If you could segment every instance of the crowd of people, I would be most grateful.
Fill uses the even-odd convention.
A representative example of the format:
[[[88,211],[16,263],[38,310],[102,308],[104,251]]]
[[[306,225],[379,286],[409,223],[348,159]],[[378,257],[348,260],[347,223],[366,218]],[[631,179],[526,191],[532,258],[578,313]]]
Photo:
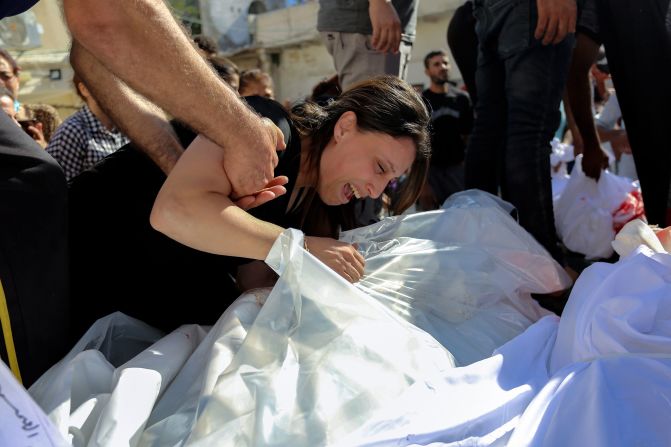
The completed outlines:
[[[263,262],[276,238],[286,227],[299,228],[306,234],[305,249],[350,282],[357,282],[364,274],[365,261],[354,245],[338,241],[339,232],[374,222],[386,214],[437,209],[453,193],[474,187],[497,195],[513,204],[520,224],[563,266],[567,261],[555,229],[550,178],[550,142],[561,125],[563,109],[567,124],[559,134],[583,154],[584,173],[597,180],[609,161],[600,144],[609,142],[617,162],[633,156],[634,164],[627,173],[640,179],[648,222],[662,226],[671,223],[668,215],[671,163],[663,122],[668,116],[671,39],[667,0],[640,0],[635,8],[619,0],[466,1],[454,14],[446,38],[464,81],[462,86],[450,79],[451,62],[445,50],[430,51],[423,59],[428,88],[419,93],[404,81],[415,35],[419,0],[333,2],[321,0],[317,27],[335,66],[335,75],[316,86],[307,98],[290,105],[275,102],[271,76],[257,68],[242,70],[218,52],[216,42],[205,36],[189,37],[162,2],[143,1],[130,7],[121,1],[64,0],[63,8],[73,39],[70,60],[76,74],[73,83],[84,107],[61,123],[51,106],[19,103],[19,65],[6,50],[0,50],[1,104],[0,122],[0,278],[12,320],[15,353],[0,351],[28,385],[64,354],[71,342],[98,318],[118,309],[167,331],[185,322],[212,323],[241,291],[274,283],[274,274]],[[0,7],[0,16],[11,16],[37,2],[25,0]],[[651,78],[642,81],[639,72],[650,73]],[[170,61],[171,70],[156,70]]]

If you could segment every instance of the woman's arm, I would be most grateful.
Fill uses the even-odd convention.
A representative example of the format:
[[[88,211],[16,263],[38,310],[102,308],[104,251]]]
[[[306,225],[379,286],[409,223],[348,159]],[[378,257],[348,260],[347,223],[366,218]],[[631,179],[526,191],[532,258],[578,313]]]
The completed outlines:
[[[232,188],[223,166],[223,154],[218,146],[203,136],[198,136],[180,158],[159,192],[153,207],[150,220],[152,226],[169,237],[189,247],[214,254],[264,260],[278,236],[284,229],[274,224],[253,217],[231,199]],[[306,247],[319,259],[350,282],[357,282],[363,274],[365,261],[360,253],[351,245],[330,238],[306,237]],[[255,201],[261,203],[284,192],[284,186],[278,185],[256,196]],[[286,176],[282,179],[286,184]]]
[[[283,231],[281,227],[255,218],[234,203],[230,197],[232,188],[223,164],[224,154],[218,146],[203,136],[198,136],[180,158],[161,189],[154,204],[150,219],[151,225],[157,230],[185,245],[206,252],[222,255],[242,257],[261,260],[265,259],[276,238]]]

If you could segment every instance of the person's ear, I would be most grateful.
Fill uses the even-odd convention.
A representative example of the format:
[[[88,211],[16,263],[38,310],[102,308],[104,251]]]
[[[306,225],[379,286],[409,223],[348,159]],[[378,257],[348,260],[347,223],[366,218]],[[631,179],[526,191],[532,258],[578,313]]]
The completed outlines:
[[[352,111],[347,111],[340,116],[334,127],[334,136],[336,143],[340,142],[340,141],[347,133],[356,129],[357,119],[356,114]]]
[[[79,91],[84,98],[88,100],[90,97],[91,99],[91,93],[83,82],[79,82],[77,86],[79,90]]]

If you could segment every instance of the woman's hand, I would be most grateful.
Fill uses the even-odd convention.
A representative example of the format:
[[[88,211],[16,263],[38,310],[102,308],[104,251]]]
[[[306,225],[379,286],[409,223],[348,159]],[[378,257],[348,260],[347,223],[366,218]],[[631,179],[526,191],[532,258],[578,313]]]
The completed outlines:
[[[357,251],[356,246],[338,241],[332,238],[312,237],[305,236],[307,250],[337,273],[352,283],[358,282],[363,275],[364,271],[365,261],[362,255]]]

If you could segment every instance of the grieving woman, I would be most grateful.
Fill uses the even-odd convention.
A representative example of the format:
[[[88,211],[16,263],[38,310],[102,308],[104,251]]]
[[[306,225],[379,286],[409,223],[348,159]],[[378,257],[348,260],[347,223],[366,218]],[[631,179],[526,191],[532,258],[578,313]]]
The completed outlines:
[[[196,138],[171,172],[158,195],[151,214],[151,223],[154,228],[181,243],[195,249],[215,254],[259,260],[265,259],[275,240],[286,227],[302,229],[306,235],[306,248],[319,259],[349,281],[356,282],[363,275],[364,259],[353,246],[336,240],[339,230],[353,227],[354,217],[353,203],[355,199],[380,197],[389,183],[404,174],[406,178],[393,206],[394,212],[402,212],[414,202],[423,184],[430,154],[427,129],[429,117],[423,102],[409,85],[395,77],[383,76],[358,84],[324,107],[311,103],[298,104],[286,118],[285,133],[288,125],[287,146],[275,171],[276,176],[267,189],[252,197],[234,198],[229,180],[223,168],[223,151],[201,135]],[[261,204],[249,212],[242,208]],[[255,270],[250,276],[259,278],[260,273]]]

